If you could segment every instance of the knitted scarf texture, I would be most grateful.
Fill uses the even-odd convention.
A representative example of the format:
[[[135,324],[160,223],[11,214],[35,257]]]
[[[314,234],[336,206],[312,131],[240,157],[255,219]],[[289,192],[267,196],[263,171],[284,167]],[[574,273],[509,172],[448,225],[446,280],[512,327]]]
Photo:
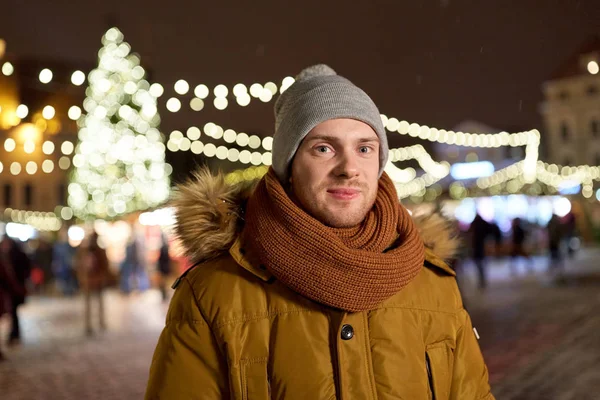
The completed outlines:
[[[292,290],[308,298],[325,305],[351,312],[363,311],[373,309],[401,290],[417,276],[424,263],[424,244],[408,212],[399,202],[393,181],[384,173],[379,180],[378,192],[374,205],[360,225],[349,228],[334,228],[326,226],[307,213],[291,200],[271,168],[259,183],[247,203],[242,240],[277,279]]]

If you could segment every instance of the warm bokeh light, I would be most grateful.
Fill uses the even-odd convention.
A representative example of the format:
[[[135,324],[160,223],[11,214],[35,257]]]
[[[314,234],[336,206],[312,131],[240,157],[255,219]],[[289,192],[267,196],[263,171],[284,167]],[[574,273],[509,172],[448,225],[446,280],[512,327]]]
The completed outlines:
[[[43,172],[47,173],[51,173],[54,169],[54,162],[51,160],[44,160],[42,163],[42,168]]]
[[[70,159],[66,156],[62,156],[59,160],[59,166],[62,170],[66,170],[70,168],[71,163]]]
[[[280,89],[280,93],[282,93],[290,87],[295,81],[296,80],[292,77],[290,75],[282,80],[282,83]]]
[[[157,98],[162,96],[164,92],[164,89],[162,85],[158,83],[153,83],[150,87],[149,89],[149,93],[153,96]]]
[[[50,83],[53,77],[53,74],[51,70],[47,68],[45,68],[40,72],[39,77],[40,82],[41,82],[45,84]]]
[[[190,102],[190,108],[194,111],[201,111],[204,107],[204,102],[202,99],[195,97]]]
[[[61,152],[65,155],[69,155],[73,153],[74,147],[73,143],[69,141],[66,141],[62,143],[61,148]]]
[[[29,161],[26,165],[26,172],[31,175],[32,175],[36,173],[38,168],[36,163],[33,161]]]
[[[600,67],[597,61],[589,61],[587,65],[587,69],[590,74],[595,75],[599,73],[600,69]]]
[[[52,119],[55,115],[55,111],[54,107],[53,107],[49,105],[45,106],[42,112],[42,116],[47,120],[48,120]]]
[[[175,92],[181,95],[183,95],[187,94],[189,90],[189,86],[188,82],[182,79],[180,79],[174,84],[174,88]]]
[[[9,138],[5,140],[4,147],[7,152],[11,152],[15,150],[16,146],[16,143],[14,139],[10,138]]]
[[[223,110],[227,107],[228,103],[228,101],[226,98],[222,97],[216,97],[213,102],[216,109],[217,108],[219,110]]]
[[[1,69],[3,75],[7,76],[11,76],[14,72],[14,66],[9,62],[4,62]]]
[[[30,154],[34,152],[35,150],[35,143],[31,140],[26,140],[24,143],[24,149],[25,153]]]
[[[179,99],[172,97],[167,101],[166,106],[167,110],[174,113],[174,112],[178,112],[181,108],[181,103]]]
[[[74,71],[71,76],[71,81],[74,85],[78,86],[82,85],[85,81],[85,75],[82,71],[78,70],[76,71]]]
[[[68,111],[68,117],[72,120],[77,120],[81,117],[82,113],[82,109],[77,106],[71,106]]]
[[[10,170],[11,174],[16,175],[20,174],[22,168],[19,162],[13,162],[10,167]]]
[[[22,119],[26,118],[29,112],[27,105],[21,104],[17,107],[16,112],[17,117]]]
[[[205,99],[207,98],[209,94],[209,90],[207,86],[203,84],[197,85],[194,91],[195,96],[201,99]]]
[[[215,97],[225,98],[228,94],[228,90],[226,86],[222,84],[220,84],[215,87],[214,92]]]
[[[187,129],[186,136],[191,140],[197,140],[200,138],[201,134],[201,132],[199,128],[195,127],[191,127]]]

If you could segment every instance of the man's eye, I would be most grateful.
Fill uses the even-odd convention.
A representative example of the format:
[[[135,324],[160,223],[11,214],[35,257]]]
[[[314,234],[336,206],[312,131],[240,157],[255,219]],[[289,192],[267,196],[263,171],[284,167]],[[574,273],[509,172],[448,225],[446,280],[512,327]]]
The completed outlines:
[[[330,149],[326,146],[320,146],[316,147],[317,152],[323,153],[327,153],[329,150]]]
[[[366,146],[364,146],[359,149],[359,151],[362,153],[369,153],[371,150],[371,148]]]

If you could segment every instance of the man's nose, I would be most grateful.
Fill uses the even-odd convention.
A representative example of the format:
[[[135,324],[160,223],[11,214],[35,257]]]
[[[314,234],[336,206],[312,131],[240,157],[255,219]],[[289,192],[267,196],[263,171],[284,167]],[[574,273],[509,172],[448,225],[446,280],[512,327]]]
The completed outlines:
[[[344,177],[351,178],[358,176],[359,172],[359,160],[357,155],[349,152],[344,151],[344,152],[338,154],[338,162],[334,170],[335,175],[340,177]]]

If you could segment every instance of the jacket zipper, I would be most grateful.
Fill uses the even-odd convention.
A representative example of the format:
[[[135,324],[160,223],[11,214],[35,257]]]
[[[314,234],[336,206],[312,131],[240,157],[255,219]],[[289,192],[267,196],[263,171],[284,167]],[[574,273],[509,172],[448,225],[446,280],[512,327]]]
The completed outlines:
[[[436,397],[434,389],[433,380],[429,355],[426,352],[425,356],[426,360],[426,366],[428,378],[429,387],[432,394],[432,400],[436,400]]]

